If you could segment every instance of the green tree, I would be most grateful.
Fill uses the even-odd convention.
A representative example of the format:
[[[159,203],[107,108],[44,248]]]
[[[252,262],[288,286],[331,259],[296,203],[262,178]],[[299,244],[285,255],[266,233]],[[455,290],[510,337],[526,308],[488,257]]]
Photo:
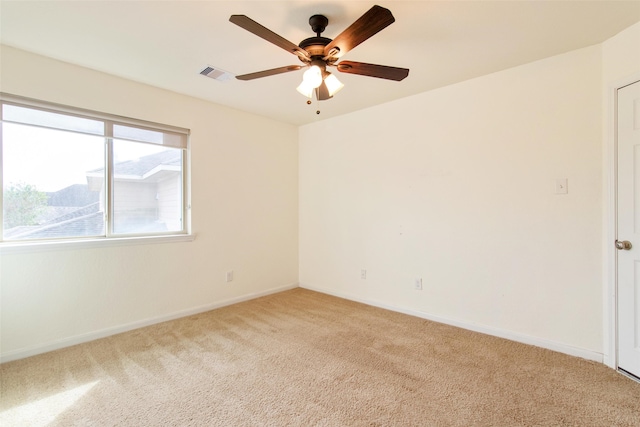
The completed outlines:
[[[37,190],[34,185],[22,183],[12,184],[3,192],[3,204],[4,228],[9,229],[18,226],[35,225],[37,218],[45,211],[47,204],[47,194]]]

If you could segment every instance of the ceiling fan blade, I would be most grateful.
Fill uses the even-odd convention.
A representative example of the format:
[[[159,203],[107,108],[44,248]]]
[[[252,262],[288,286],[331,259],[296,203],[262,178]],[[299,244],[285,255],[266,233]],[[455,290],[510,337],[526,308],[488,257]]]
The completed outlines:
[[[286,66],[268,70],[257,72],[236,76],[236,79],[246,81],[279,74],[288,72],[293,71],[299,70],[303,67],[295,64],[290,66]]]
[[[355,74],[386,79],[397,81],[401,81],[408,76],[410,69],[380,65],[349,61],[342,61],[336,65],[338,70],[345,73]]]
[[[255,21],[244,15],[232,15],[229,20],[229,21],[250,32],[270,42],[283,49],[300,57],[309,59],[309,54],[303,49],[263,26]]]
[[[332,97],[329,93],[329,91],[324,81],[323,81],[320,86],[316,89],[316,96],[318,100],[326,100],[332,98]]]
[[[324,52],[325,56],[340,57],[361,43],[374,35],[394,22],[395,19],[389,10],[380,6],[375,5],[345,30],[326,46]],[[334,48],[340,49],[336,52]]]

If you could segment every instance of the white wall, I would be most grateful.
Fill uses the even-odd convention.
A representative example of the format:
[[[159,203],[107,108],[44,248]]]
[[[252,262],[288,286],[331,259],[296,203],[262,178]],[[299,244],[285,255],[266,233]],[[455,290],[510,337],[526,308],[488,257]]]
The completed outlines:
[[[637,78],[637,74],[640,70],[640,21],[632,26],[626,29],[602,44],[603,50],[603,80],[605,85],[609,86],[622,79],[628,78],[632,76]]]
[[[602,267],[601,46],[594,46],[300,128],[300,284],[307,287],[537,344],[600,360],[602,351]],[[568,195],[555,195],[555,179],[568,178]],[[423,278],[423,291],[413,290],[414,278]],[[360,280],[360,269],[367,269],[367,280]],[[416,71],[408,78],[421,78]]]
[[[107,247],[91,249],[2,254],[0,261],[1,355],[7,360],[160,319],[295,285],[298,277],[297,216],[297,128],[202,101],[2,46],[0,90],[18,95],[187,128],[191,129],[192,203],[193,242]],[[235,270],[234,282],[224,283],[226,270]]]

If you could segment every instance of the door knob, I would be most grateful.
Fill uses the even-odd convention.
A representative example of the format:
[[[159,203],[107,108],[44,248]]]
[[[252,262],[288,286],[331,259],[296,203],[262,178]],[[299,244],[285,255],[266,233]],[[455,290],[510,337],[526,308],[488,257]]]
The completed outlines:
[[[629,250],[633,247],[632,246],[631,242],[624,240],[626,241],[620,241],[616,240],[615,243],[615,247],[619,250]]]

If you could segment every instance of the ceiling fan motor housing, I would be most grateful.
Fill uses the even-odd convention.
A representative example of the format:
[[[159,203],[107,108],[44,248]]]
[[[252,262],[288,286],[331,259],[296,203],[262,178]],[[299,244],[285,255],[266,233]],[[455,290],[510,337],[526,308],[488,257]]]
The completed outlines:
[[[329,44],[333,40],[325,37],[318,36],[305,39],[299,45],[299,47],[307,51],[312,58],[315,56],[324,56],[324,50],[325,46]]]
[[[300,42],[299,47],[308,52],[311,58],[320,56],[324,57],[324,48],[333,40],[320,35],[325,29],[328,24],[328,19],[323,15],[314,15],[309,18],[309,23],[312,29],[316,34],[316,37],[311,37]]]

